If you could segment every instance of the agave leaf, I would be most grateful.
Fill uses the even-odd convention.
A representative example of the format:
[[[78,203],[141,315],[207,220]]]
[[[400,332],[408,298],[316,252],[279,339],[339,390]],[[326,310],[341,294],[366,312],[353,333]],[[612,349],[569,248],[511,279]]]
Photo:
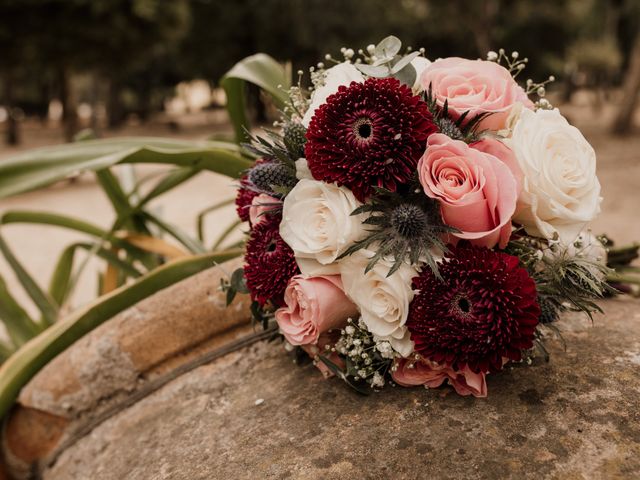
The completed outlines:
[[[206,252],[205,247],[198,241],[192,238],[175,225],[172,225],[167,222],[148,212],[144,212],[143,216],[156,225],[162,230],[166,232],[177,240],[183,245],[192,253],[197,254],[201,254]]]
[[[27,312],[21,307],[8,290],[4,279],[0,276],[0,319],[4,324],[8,335],[12,343],[15,347],[19,347],[38,334],[43,330],[43,326],[39,325],[31,319]]]
[[[231,198],[217,203],[203,210],[198,214],[197,219],[197,228],[198,238],[200,242],[204,243],[204,217],[210,213],[215,211],[223,207],[234,203],[235,199]]]
[[[24,345],[0,367],[0,418],[4,417],[11,407],[22,387],[45,365],[57,355],[88,332],[117,314],[155,293],[205,269],[217,263],[226,261],[242,254],[242,250],[232,250],[185,258],[169,263],[138,279],[130,285],[123,286],[90,304],[66,318],[61,320]]]
[[[236,231],[237,227],[243,223],[241,219],[237,219],[228,226],[220,235],[212,247],[212,251],[218,249],[227,237],[231,234]]]
[[[226,73],[220,81],[220,84],[225,91],[227,99],[227,110],[236,135],[236,142],[240,143],[249,140],[245,130],[250,129],[250,123],[246,113],[245,90],[245,82],[253,83],[271,95],[277,108],[282,108],[288,101],[288,95],[285,90],[290,87],[290,79],[285,68],[271,57],[263,53],[260,53],[247,57],[239,62]]]
[[[198,168],[186,167],[181,167],[173,170],[165,176],[153,187],[151,191],[144,196],[137,204],[136,208],[140,208],[148,203],[152,200],[173,189],[179,185],[189,180],[202,171]]]
[[[110,263],[129,276],[135,278],[143,275],[131,263],[121,259],[113,252],[99,246],[99,244],[85,243],[74,243],[65,248],[59,258],[49,283],[49,294],[58,305],[62,306],[66,302],[71,289],[71,279],[75,254],[78,249],[83,249],[90,252],[96,250],[96,255]]]
[[[48,185],[79,171],[94,171],[104,169],[120,163],[151,163],[170,164],[212,171],[235,178],[252,165],[252,161],[243,157],[237,145],[225,142],[189,141],[139,137],[124,137],[115,139],[94,140],[78,143],[35,149],[4,159],[0,164],[0,198],[31,190]]]
[[[145,235],[126,232],[122,232],[119,236],[128,243],[135,246],[140,249],[149,252],[161,255],[170,259],[175,259],[185,257],[189,255],[189,253],[168,242],[159,238]]]
[[[42,319],[45,325],[52,325],[56,320],[58,312],[58,306],[52,298],[48,294],[43,291],[37,283],[26,270],[14,255],[4,238],[0,235],[0,251],[9,265],[10,265],[24,290],[33,301],[40,311],[42,315]]]

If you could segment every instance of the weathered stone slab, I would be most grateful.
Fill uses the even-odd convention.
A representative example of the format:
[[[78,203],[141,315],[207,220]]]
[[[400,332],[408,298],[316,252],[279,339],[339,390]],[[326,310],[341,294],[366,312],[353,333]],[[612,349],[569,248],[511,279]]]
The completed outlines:
[[[81,339],[51,362],[22,390],[15,408],[5,424],[2,437],[3,456],[15,478],[27,478],[33,470],[38,470],[69,436],[81,430],[103,412],[142,388],[159,375],[178,368],[204,352],[217,348],[251,332],[248,296],[239,296],[227,310],[225,302],[225,294],[219,290],[220,280],[242,263],[239,259],[210,269],[157,293],[118,315]]]
[[[593,326],[584,318],[568,317],[559,322],[568,345],[565,353],[560,342],[551,343],[552,362],[516,367],[488,379],[489,399],[460,398],[447,388],[435,390],[392,388],[368,397],[358,396],[336,379],[324,381],[313,366],[295,367],[278,342],[257,344],[188,373],[104,422],[59,455],[54,465],[44,471],[45,480],[96,479],[310,479],[505,479],[640,479],[640,302],[629,299],[602,302],[607,314],[597,318]]]

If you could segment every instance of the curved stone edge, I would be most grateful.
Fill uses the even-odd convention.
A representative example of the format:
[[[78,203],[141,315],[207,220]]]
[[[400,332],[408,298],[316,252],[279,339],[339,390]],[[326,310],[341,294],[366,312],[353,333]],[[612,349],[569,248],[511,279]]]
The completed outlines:
[[[242,259],[235,259],[202,272],[163,290],[122,312],[79,340],[55,358],[24,387],[2,430],[1,448],[8,473],[12,478],[28,478],[33,471],[41,468],[71,434],[79,431],[100,414],[130,395],[161,374],[172,371],[204,352],[219,348],[251,332],[250,301],[247,295],[239,295],[230,306],[226,307],[226,294],[219,289],[220,281],[241,265]],[[0,464],[0,480],[3,478]]]

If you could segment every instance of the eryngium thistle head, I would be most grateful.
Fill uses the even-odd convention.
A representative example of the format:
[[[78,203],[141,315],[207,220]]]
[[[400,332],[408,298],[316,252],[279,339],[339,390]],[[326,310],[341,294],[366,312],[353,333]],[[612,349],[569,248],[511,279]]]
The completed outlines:
[[[390,216],[390,221],[392,226],[399,235],[406,238],[412,238],[421,235],[427,225],[428,219],[423,209],[416,205],[408,203],[398,205],[392,210]]]
[[[290,122],[285,124],[283,131],[285,145],[292,156],[299,158],[304,156],[304,148],[307,140],[305,136],[306,132],[306,128],[302,124],[295,122]]]
[[[393,259],[393,264],[387,276],[391,275],[405,262],[414,265],[425,262],[436,275],[438,269],[434,254],[447,250],[441,238],[446,233],[458,232],[457,230],[444,224],[441,217],[438,202],[427,197],[420,191],[415,189],[399,193],[392,192],[377,187],[369,202],[359,207],[351,215],[364,213],[369,214],[363,222],[367,235],[350,246],[339,258],[348,256],[363,248],[374,249],[376,253],[367,266],[367,272],[382,258]]]
[[[547,299],[539,299],[539,303],[541,311],[540,318],[540,323],[545,324],[551,323],[557,320],[559,316],[559,309],[557,305],[551,301]]]
[[[447,117],[442,117],[435,120],[436,125],[437,125],[440,132],[444,134],[453,139],[460,140],[464,140],[465,138],[464,134],[454,121]]]
[[[259,190],[273,195],[280,193],[276,191],[280,188],[291,189],[296,183],[296,179],[290,168],[283,164],[278,162],[269,162],[256,165],[249,171],[248,178],[251,183]]]

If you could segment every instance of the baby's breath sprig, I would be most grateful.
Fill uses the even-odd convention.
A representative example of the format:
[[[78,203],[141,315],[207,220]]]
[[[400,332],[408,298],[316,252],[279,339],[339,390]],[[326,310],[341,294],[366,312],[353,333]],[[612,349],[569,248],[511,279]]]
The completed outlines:
[[[352,378],[356,382],[365,382],[372,388],[382,388],[385,384],[385,377],[391,366],[394,358],[398,355],[388,341],[377,339],[370,333],[362,319],[355,321],[348,319],[348,325],[341,331],[341,335],[335,346],[327,348],[344,356],[346,361],[346,368],[345,375]]]
[[[520,58],[520,52],[514,51],[509,55],[507,55],[504,49],[500,48],[497,52],[493,51],[489,51],[487,55],[487,60],[495,62],[502,65],[503,61],[505,68],[507,68],[513,77],[516,78],[522,70],[524,70],[528,62],[528,58]]]
[[[502,47],[498,52],[492,51],[488,51],[486,59],[489,61],[495,62],[501,65],[504,63],[505,68],[507,68],[514,79],[523,71],[528,63],[527,57],[521,59],[519,52],[513,51],[509,56]],[[537,95],[538,99],[534,103],[535,109],[553,109],[553,105],[545,98],[546,94],[546,85],[555,81],[555,76],[549,76],[548,79],[541,82],[535,82],[531,79],[527,79],[524,89],[527,95]]]

